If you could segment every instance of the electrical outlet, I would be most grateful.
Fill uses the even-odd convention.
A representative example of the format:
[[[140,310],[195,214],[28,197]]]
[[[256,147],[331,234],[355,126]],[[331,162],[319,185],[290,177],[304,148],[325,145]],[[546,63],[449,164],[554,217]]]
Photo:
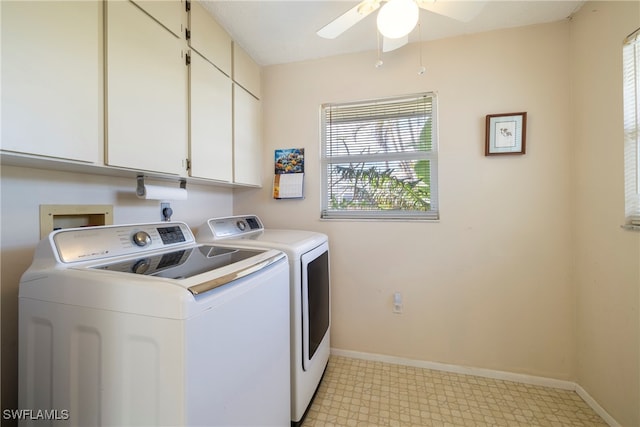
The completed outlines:
[[[170,203],[165,202],[161,202],[161,220],[167,222],[165,221],[170,221],[173,213],[173,211],[170,205]]]
[[[402,294],[399,292],[395,292],[393,298],[393,313],[400,314],[403,312],[403,305]]]

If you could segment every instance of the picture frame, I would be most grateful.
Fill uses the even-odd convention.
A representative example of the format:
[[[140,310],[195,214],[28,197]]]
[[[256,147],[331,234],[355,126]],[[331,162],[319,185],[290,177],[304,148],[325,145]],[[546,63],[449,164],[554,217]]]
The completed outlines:
[[[486,129],[485,156],[502,155],[524,155],[526,151],[526,134],[527,112],[518,112],[514,113],[491,114],[486,116]]]

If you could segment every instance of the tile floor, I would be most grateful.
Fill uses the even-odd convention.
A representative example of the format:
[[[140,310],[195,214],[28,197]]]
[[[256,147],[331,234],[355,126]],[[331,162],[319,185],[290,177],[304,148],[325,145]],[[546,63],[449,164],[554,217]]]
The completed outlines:
[[[499,380],[336,356],[331,356],[325,376],[302,427],[357,426],[510,426],[608,426],[575,392]]]

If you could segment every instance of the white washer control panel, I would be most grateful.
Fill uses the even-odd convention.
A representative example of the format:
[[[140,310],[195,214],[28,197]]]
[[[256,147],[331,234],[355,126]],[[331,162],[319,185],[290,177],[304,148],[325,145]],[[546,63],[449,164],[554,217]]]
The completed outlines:
[[[103,258],[134,254],[195,242],[195,238],[187,225],[179,222],[170,222],[134,225],[113,226],[94,228],[79,228],[58,230],[50,234],[50,239],[61,262],[69,263],[102,259]]]

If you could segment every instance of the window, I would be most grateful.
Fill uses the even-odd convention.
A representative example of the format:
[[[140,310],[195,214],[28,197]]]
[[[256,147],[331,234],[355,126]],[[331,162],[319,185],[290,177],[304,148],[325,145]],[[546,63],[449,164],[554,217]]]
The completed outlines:
[[[341,104],[326,104],[322,106],[322,218],[391,219],[438,219],[437,175],[436,100],[433,92],[409,96]]]
[[[626,39],[623,47],[624,91],[624,133],[625,139],[624,144],[625,190],[625,215],[627,224],[640,225],[640,28]]]

